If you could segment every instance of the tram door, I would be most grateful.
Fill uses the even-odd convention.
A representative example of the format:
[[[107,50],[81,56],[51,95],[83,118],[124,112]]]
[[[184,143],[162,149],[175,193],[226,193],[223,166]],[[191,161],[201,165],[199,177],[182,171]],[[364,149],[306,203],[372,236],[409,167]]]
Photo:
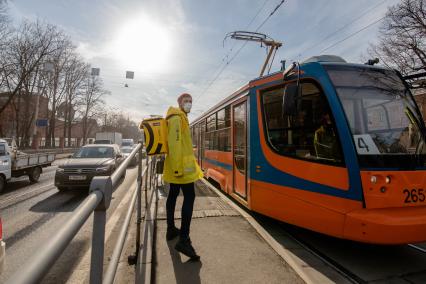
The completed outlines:
[[[240,196],[246,200],[247,194],[247,103],[248,102],[244,101],[233,106],[233,122],[232,120],[233,126],[233,191]]]

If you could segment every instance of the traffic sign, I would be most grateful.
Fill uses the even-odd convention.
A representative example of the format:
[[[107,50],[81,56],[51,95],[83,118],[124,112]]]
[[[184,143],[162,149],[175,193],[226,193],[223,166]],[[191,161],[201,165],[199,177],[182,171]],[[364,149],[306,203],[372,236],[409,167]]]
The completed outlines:
[[[47,127],[48,125],[48,119],[37,119],[36,122],[36,126],[39,127]]]
[[[134,71],[126,71],[126,79],[134,79]]]

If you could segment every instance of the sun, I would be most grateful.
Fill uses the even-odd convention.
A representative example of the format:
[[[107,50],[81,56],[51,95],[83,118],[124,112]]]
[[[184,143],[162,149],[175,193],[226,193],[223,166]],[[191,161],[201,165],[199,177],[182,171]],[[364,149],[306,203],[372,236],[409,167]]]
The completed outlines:
[[[168,61],[169,61],[172,41],[167,29],[146,16],[141,16],[136,19],[131,20],[126,23],[120,28],[115,40],[113,53],[120,64],[129,70],[149,71],[158,72],[165,68]]]

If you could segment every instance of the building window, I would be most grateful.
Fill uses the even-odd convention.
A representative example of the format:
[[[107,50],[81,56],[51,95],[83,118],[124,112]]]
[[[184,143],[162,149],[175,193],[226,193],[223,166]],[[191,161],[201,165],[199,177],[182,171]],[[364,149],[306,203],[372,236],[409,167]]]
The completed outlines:
[[[268,90],[262,93],[262,97],[264,121],[268,143],[274,151],[282,155],[295,157],[308,160],[336,165],[343,165],[343,157],[337,131],[332,114],[325,96],[317,85],[312,82],[303,82],[301,85],[301,95],[297,100],[295,104],[295,110],[290,114],[283,114],[283,101],[284,87],[280,87]]]

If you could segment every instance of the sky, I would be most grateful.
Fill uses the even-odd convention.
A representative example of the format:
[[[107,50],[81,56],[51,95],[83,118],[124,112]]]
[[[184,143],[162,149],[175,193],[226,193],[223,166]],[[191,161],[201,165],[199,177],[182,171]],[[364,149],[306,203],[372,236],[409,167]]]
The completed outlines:
[[[266,50],[257,43],[237,41],[224,37],[230,32],[239,30],[256,31],[266,34],[283,45],[277,52],[270,72],[279,71],[282,59],[288,62],[301,61],[314,55],[325,54],[339,55],[349,62],[360,62],[365,58],[369,45],[376,43],[381,20],[389,7],[398,4],[399,0],[287,0],[261,27],[261,25],[282,0],[87,0],[9,0],[9,11],[14,22],[18,23],[23,19],[40,19],[59,26],[70,36],[78,51],[93,67],[100,68],[100,76],[103,80],[105,88],[112,93],[105,98],[107,109],[121,112],[136,121],[153,114],[164,115],[170,105],[176,105],[176,97],[183,92],[192,93],[194,100],[189,119],[195,118],[251,80],[259,76],[260,70],[266,55]],[[134,79],[125,79],[125,71],[135,71]]]

